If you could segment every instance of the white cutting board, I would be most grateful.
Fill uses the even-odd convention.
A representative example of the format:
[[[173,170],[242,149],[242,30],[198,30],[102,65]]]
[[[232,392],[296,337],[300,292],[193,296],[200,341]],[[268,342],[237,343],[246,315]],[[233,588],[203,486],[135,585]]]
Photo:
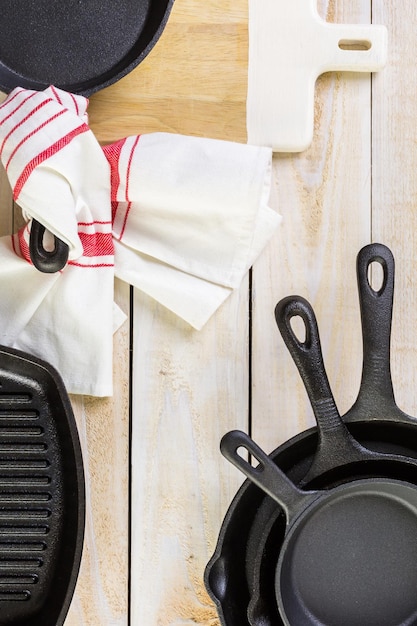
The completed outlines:
[[[385,26],[335,24],[324,21],[317,12],[316,0],[249,0],[249,52],[247,118],[248,143],[271,146],[275,152],[299,152],[305,150],[312,142],[314,126],[314,95],[316,79],[322,74],[329,71],[372,72],[382,69],[386,63],[387,51],[387,32]]]

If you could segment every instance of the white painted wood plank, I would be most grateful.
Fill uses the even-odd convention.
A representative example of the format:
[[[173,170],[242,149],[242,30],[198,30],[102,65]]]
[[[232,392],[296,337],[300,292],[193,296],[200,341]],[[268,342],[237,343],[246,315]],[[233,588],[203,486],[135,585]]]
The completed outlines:
[[[325,363],[339,409],[343,412],[353,403],[359,385],[361,362],[361,340],[355,269],[356,256],[360,248],[370,241],[370,143],[371,139],[370,76],[354,74],[328,74],[319,79],[316,88],[315,129],[313,143],[307,151],[298,155],[277,155],[274,162],[274,177],[273,204],[284,217],[282,226],[268,249],[254,267],[252,381],[253,415],[253,436],[269,451],[295,434],[314,424],[313,414],[299,375],[279,333],[274,320],[274,306],[284,296],[296,294],[306,297],[312,304],[318,320]],[[321,15],[328,20],[349,23],[370,23],[370,1],[358,0],[354,2],[320,3]]]
[[[135,292],[134,313],[132,435],[132,540],[131,563],[131,626],[176,626],[217,624],[216,612],[204,589],[203,576],[205,565],[213,553],[221,522],[241,479],[240,474],[219,455],[220,437],[230,428],[248,428],[248,286],[246,280],[240,291],[233,294],[202,330],[197,332],[139,292]]]
[[[75,594],[64,626],[128,626],[129,536],[129,330],[129,321],[116,333],[114,340],[114,397],[101,399],[77,396],[71,397],[81,440],[86,478],[86,526],[83,556]],[[116,280],[114,297],[125,312],[129,314],[129,286]]]
[[[246,279],[240,291],[231,297],[200,332],[195,331],[141,293],[135,292],[134,314],[132,448],[132,479],[131,626],[178,626],[219,624],[216,611],[204,587],[203,578],[204,569],[213,552],[225,512],[242,479],[238,471],[223,459],[219,451],[219,442],[225,431],[231,428],[248,428],[248,283]],[[100,114],[99,127],[110,140],[114,135],[114,123],[128,132],[164,131],[245,142],[245,120],[247,37],[247,0],[210,0],[203,4],[190,0],[176,0],[168,26],[153,52],[129,79],[130,89],[126,87],[126,80],[105,92],[103,102],[114,103],[112,121]],[[122,107],[118,102],[123,89]]]
[[[392,3],[373,2],[373,19],[388,24],[390,43],[388,65],[381,75],[374,78],[372,97],[373,106],[372,229],[373,239],[381,241],[390,247],[396,260],[396,277],[392,339],[392,374],[397,403],[408,413],[417,416],[417,195],[417,154],[416,149],[417,127],[417,69],[416,65],[417,43],[415,28],[417,21],[417,4],[408,0]]]

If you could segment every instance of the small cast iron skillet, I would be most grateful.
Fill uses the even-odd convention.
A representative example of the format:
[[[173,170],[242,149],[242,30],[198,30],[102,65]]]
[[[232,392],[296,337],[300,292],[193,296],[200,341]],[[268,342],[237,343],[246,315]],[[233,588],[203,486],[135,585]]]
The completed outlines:
[[[360,251],[357,261],[357,271],[363,334],[363,371],[361,385],[356,403],[344,418],[351,433],[366,448],[385,453],[417,457],[417,420],[403,413],[395,404],[390,372],[390,339],[394,276],[394,260],[388,248],[379,244],[371,244]],[[279,624],[274,615],[275,605],[270,596],[271,567],[274,567],[285,527],[285,519],[279,512],[274,501],[264,495],[247,480],[236,495],[225,517],[215,551],[206,568],[205,575],[206,587],[217,607],[222,624],[229,626],[248,624]],[[318,442],[317,429],[312,428],[287,441],[271,454],[271,458],[297,484],[302,482],[313,463]],[[317,486],[333,486],[345,481],[368,476],[384,476],[388,470],[386,464],[382,469],[374,464],[369,475],[366,466],[355,466],[359,473],[341,472],[333,476],[331,471],[316,480]],[[368,281],[368,268],[374,260],[382,264],[384,279],[380,290],[374,291]],[[404,476],[396,465],[397,478],[416,481],[409,467]]]
[[[314,312],[308,301],[299,296],[290,296],[281,300],[276,306],[275,313],[277,324],[283,338],[297,366],[306,389],[316,419],[319,439],[316,452],[308,471],[299,485],[312,485],[315,481],[328,482],[330,475],[333,480],[359,472],[358,467],[366,467],[366,472],[372,472],[372,465],[379,467],[385,464],[392,466],[398,463],[405,465],[404,472],[408,471],[410,465],[416,466],[416,459],[405,456],[379,453],[368,449],[359,443],[351,434],[339,414],[330,386],[324,364],[318,328]],[[301,318],[304,324],[305,339],[299,340],[290,323],[294,317]]]
[[[417,486],[393,479],[362,479],[320,491],[304,491],[295,486],[263,450],[245,433],[232,430],[223,437],[221,447],[222,454],[279,504],[286,513],[287,526],[275,572],[275,595],[284,626],[310,625],[315,626],[409,626],[417,622]],[[238,453],[242,448],[255,457],[259,465],[254,467]]]

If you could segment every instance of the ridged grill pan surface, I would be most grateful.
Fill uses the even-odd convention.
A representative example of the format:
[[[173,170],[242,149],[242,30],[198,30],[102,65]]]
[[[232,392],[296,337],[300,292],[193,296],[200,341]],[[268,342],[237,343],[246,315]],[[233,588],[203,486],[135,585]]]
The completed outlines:
[[[81,558],[84,529],[85,499],[83,464],[77,429],[69,399],[59,376],[49,365],[26,354],[2,347],[0,351],[0,626],[59,626],[64,622],[75,587]]]

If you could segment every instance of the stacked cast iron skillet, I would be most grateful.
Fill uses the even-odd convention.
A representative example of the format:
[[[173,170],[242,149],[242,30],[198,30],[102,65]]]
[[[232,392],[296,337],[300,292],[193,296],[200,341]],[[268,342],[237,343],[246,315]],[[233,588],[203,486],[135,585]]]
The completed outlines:
[[[325,372],[315,316],[310,304],[300,297],[289,297],[278,303],[275,313],[278,327],[303,379],[318,426],[305,431],[283,444],[268,456],[245,434],[237,430],[226,434],[221,443],[222,453],[248,476],[229,507],[222,525],[215,551],[206,568],[205,579],[207,590],[215,603],[223,626],[411,626],[417,624],[417,420],[401,411],[395,403],[390,370],[390,345],[394,280],[394,259],[389,249],[380,244],[371,244],[360,251],[356,260],[363,338],[363,368],[359,394],[353,406],[342,418],[338,413]],[[368,270],[372,262],[379,262],[383,269],[382,286],[376,292],[369,283]],[[291,318],[301,316],[306,329],[305,340],[299,340],[292,329]],[[260,463],[253,468],[240,454],[240,447],[250,452]]]

